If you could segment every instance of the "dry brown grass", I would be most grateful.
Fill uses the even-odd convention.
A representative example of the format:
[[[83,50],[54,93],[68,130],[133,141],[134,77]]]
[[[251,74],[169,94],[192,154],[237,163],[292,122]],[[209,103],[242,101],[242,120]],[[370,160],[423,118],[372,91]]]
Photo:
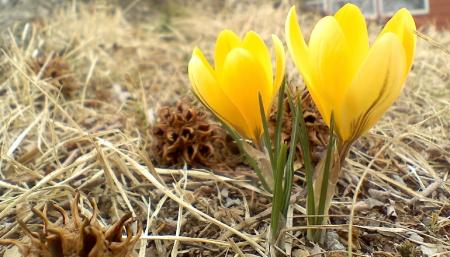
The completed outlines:
[[[282,36],[287,6],[239,4],[233,1],[222,6],[193,4],[185,6],[172,5],[170,19],[154,11],[137,22],[133,17],[135,8],[142,9],[139,3],[125,10],[103,5],[81,5],[56,11],[53,15],[13,29],[0,55],[0,238],[16,238],[22,235],[16,221],[16,216],[29,224],[37,220],[30,211],[30,206],[42,207],[45,202],[66,203],[76,189],[81,190],[83,202],[88,196],[97,199],[101,224],[106,226],[128,211],[142,220],[145,230],[137,251],[143,256],[266,256],[266,235],[270,212],[269,196],[260,190],[251,178],[218,176],[213,171],[154,168],[151,162],[152,156],[145,150],[152,141],[145,132],[159,107],[190,94],[185,69],[193,47],[198,45],[210,57],[217,32],[228,27],[241,34],[250,29],[258,32],[267,40],[272,33]],[[437,31],[429,27],[422,31],[437,42],[439,47],[427,40],[419,40],[415,63],[401,97],[378,124],[353,147],[338,188],[331,212],[333,225],[327,226],[331,232],[328,245],[323,248],[306,245],[303,236],[305,225],[303,171],[297,172],[287,230],[286,252],[294,256],[316,256],[326,249],[331,256],[345,256],[347,244],[352,242],[355,255],[372,256],[405,256],[418,251],[425,256],[448,256],[450,249],[449,237],[450,187],[448,176],[450,169],[450,57],[443,49],[450,49],[450,31]],[[58,77],[45,76],[45,69],[57,55],[71,68]],[[58,86],[62,76],[71,78],[79,86],[73,94],[64,94]],[[294,84],[302,85],[290,60],[288,66],[289,77]],[[304,15],[302,23],[306,31],[317,18],[313,15]],[[45,58],[40,72],[32,69],[32,63],[38,58]],[[81,210],[86,213],[93,211],[84,203]],[[0,255],[7,249],[1,248]]]

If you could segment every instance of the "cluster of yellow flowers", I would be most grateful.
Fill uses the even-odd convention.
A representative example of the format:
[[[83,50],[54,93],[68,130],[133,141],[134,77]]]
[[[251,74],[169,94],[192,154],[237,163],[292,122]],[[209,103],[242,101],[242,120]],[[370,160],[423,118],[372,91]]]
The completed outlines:
[[[306,43],[297,20],[295,6],[290,9],[285,26],[286,42],[293,61],[300,72],[317,107],[325,121],[330,125],[331,113],[335,116],[336,132],[339,144],[350,144],[373,126],[392,104],[399,95],[411,66],[415,52],[416,38],[414,21],[408,10],[402,9],[394,14],[370,48],[365,18],[358,7],[352,4],[346,4],[335,15],[322,18],[313,29],[308,44]],[[207,107],[226,124],[232,127],[244,137],[258,143],[263,129],[258,100],[258,94],[262,95],[262,100],[267,116],[274,98],[283,80],[285,71],[285,53],[282,42],[276,35],[272,36],[275,55],[275,72],[273,70],[270,52],[261,37],[256,32],[248,32],[243,40],[230,30],[224,30],[219,35],[216,43],[214,57],[215,64],[213,68],[198,48],[194,50],[189,65],[189,76],[194,92]]]
[[[220,33],[216,41],[213,68],[199,49],[195,48],[188,68],[189,78],[194,92],[201,102],[213,112],[230,130],[237,142],[242,142],[241,137],[252,140],[260,154],[252,154],[253,150],[240,144],[242,151],[250,157],[249,163],[255,170],[264,188],[272,193],[271,244],[275,244],[287,215],[293,176],[292,150],[299,139],[304,158],[307,193],[306,206],[308,217],[308,225],[321,225],[325,222],[343,162],[352,143],[373,126],[393,103],[400,93],[412,64],[416,47],[415,22],[407,9],[398,10],[387,23],[372,45],[370,46],[365,18],[358,7],[352,4],[345,4],[335,15],[322,18],[315,26],[307,44],[298,23],[295,6],[290,9],[285,25],[285,38],[291,57],[302,76],[308,90],[317,108],[330,129],[330,138],[325,158],[316,167],[313,180],[313,170],[309,155],[309,150],[300,103],[296,108],[294,122],[298,127],[292,129],[293,139],[290,143],[290,148],[276,135],[273,146],[268,135],[267,120],[272,103],[277,93],[284,93],[285,64],[286,60],[283,44],[277,36],[272,36],[275,59],[275,70],[273,66],[270,51],[257,33],[250,31],[242,39],[230,30],[225,30]],[[307,236],[308,240],[320,241],[324,231],[308,229]],[[277,131],[280,131],[283,111],[278,110],[277,119]],[[333,150],[336,141],[337,151]]]

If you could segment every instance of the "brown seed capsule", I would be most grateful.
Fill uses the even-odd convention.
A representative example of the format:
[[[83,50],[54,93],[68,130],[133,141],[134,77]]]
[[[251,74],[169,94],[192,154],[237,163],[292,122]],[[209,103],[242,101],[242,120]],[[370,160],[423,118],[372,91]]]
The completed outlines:
[[[307,91],[301,92],[294,92],[293,100],[297,99],[297,95],[301,94],[301,102],[303,110],[304,118],[308,132],[312,160],[314,164],[318,163],[328,143],[328,127],[323,121],[311,97]],[[290,142],[290,137],[292,128],[293,114],[288,101],[287,97],[284,98],[284,116],[282,130],[282,139],[286,142]],[[273,138],[275,129],[277,109],[275,104],[269,118],[269,129]],[[301,162],[303,161],[300,145],[298,143],[296,151],[296,160]]]
[[[151,136],[153,141],[152,146],[150,150],[158,165],[165,166],[174,166],[181,167],[186,163],[194,167],[201,168],[206,167],[219,170],[228,169],[235,166],[241,162],[239,151],[230,136],[216,123],[211,120],[207,112],[190,104],[185,101],[180,101],[174,106],[164,106],[158,111],[156,123],[150,129]]]
[[[139,222],[137,222],[137,231],[134,235],[130,226],[137,220],[132,217],[130,213],[126,214],[107,229],[103,229],[99,224],[97,220],[97,207],[94,201],[90,200],[93,210],[92,216],[88,217],[80,214],[78,207],[80,194],[77,192],[74,199],[71,203],[71,213],[70,217],[62,207],[55,205],[50,206],[54,209],[62,216],[62,224],[57,224],[50,221],[48,217],[48,205],[46,204],[42,211],[32,207],[32,212],[43,221],[42,231],[36,232],[30,230],[26,224],[19,220],[18,222],[27,238],[19,240],[0,239],[0,245],[16,245],[21,256],[34,257],[61,257],[68,256],[111,257],[122,257],[137,256],[134,251],[134,247],[142,232],[142,228]],[[127,237],[123,240],[122,233],[125,229]]]
[[[32,62],[30,64],[31,69],[36,75],[40,75],[40,79],[45,80],[49,83],[54,86],[61,91],[63,95],[67,97],[71,97],[80,87],[79,83],[76,79],[73,72],[68,64],[63,57],[59,56],[53,56],[48,59],[48,56],[43,56],[36,59]]]

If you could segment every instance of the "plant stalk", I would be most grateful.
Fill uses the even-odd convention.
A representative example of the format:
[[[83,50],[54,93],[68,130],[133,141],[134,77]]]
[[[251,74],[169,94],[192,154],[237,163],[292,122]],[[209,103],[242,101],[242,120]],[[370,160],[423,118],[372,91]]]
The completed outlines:
[[[337,183],[340,176],[342,168],[352,143],[348,142],[342,143],[338,138],[337,148],[332,153],[331,167],[328,175],[326,170],[327,155],[324,156],[316,167],[314,179],[314,190],[317,204],[315,208],[319,216],[318,216],[316,225],[323,225],[327,223],[329,219],[329,210],[331,206],[332,199],[335,193]],[[323,236],[326,232],[326,230],[318,230],[315,234],[315,241],[318,242],[323,243],[324,238]]]

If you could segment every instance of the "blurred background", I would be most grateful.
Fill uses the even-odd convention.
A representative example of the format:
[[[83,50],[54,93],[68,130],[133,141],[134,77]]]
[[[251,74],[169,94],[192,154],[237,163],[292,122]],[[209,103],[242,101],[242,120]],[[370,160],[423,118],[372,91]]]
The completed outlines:
[[[403,8],[407,8],[413,15],[419,27],[428,24],[434,24],[442,28],[448,28],[450,25],[450,1],[446,0],[353,0],[349,1],[343,0],[304,0],[306,1],[301,1],[306,8],[310,8],[317,11],[321,11],[326,14],[331,14],[335,12],[343,5],[348,2],[351,2],[357,5],[361,8],[368,19],[373,20],[384,21],[392,16],[396,10]]]
[[[235,6],[249,6],[253,5],[257,6],[263,2],[272,2],[275,6],[285,2],[291,4],[295,4],[306,10],[323,14],[332,14],[347,2],[352,2],[359,6],[363,11],[367,18],[371,20],[384,21],[390,17],[397,10],[401,8],[408,8],[414,15],[419,26],[427,24],[434,24],[441,28],[449,28],[450,24],[450,1],[446,0],[295,0],[297,1],[289,0],[246,0],[242,1],[232,0],[216,0],[202,1],[180,0],[88,0],[78,1],[100,5],[116,5],[130,10],[130,17],[137,18],[142,18],[153,11],[162,11],[168,14],[175,14],[177,8],[188,6],[203,6],[205,11],[220,12],[228,8]],[[76,1],[42,0],[0,0],[0,22],[3,28],[15,20],[20,19],[29,19],[38,16],[43,16],[48,15],[60,5],[67,5]]]

